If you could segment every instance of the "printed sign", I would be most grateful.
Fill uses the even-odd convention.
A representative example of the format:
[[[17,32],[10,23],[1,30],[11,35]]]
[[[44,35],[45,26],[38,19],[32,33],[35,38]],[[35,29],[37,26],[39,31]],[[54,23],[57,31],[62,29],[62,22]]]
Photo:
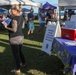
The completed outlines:
[[[45,34],[42,47],[42,51],[43,51],[49,54],[50,56],[51,54],[51,50],[54,37],[58,36],[56,37],[60,36],[59,37],[61,36],[60,32],[61,32],[59,28],[59,27],[58,23],[56,26],[56,23],[50,23],[52,24],[48,23]]]

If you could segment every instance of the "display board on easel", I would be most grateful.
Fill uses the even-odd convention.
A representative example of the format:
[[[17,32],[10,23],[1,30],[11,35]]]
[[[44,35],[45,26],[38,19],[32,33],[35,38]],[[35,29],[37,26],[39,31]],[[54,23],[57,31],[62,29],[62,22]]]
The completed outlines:
[[[54,37],[60,37],[61,35],[61,29],[59,23],[55,24],[57,23],[48,23],[45,34],[43,42],[42,49],[41,50],[45,52],[50,55],[51,55],[52,44],[53,42]]]

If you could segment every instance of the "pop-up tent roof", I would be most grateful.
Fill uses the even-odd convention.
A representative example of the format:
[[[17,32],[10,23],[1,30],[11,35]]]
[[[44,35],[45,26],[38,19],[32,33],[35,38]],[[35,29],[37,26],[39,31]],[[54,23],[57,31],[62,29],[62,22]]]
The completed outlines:
[[[49,9],[56,9],[57,7],[50,4],[50,3],[47,2],[41,7],[46,10]]]
[[[76,0],[58,0],[58,6],[61,8],[72,9],[76,9]]]
[[[24,8],[22,8],[22,11],[30,11],[30,9]]]
[[[0,12],[8,12],[8,10],[3,8],[0,8]]]
[[[20,4],[28,6],[33,6],[40,7],[41,5],[41,3],[37,3],[32,1],[33,0],[4,0],[0,1],[0,7],[5,7],[9,8],[7,7],[11,8],[9,6],[16,4]]]

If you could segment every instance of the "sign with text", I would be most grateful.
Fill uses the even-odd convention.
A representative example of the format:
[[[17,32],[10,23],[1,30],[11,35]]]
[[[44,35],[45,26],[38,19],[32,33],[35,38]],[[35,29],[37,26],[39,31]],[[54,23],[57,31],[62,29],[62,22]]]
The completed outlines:
[[[60,25],[52,24],[48,24],[46,30],[44,38],[42,47],[42,51],[46,52],[47,54],[51,55],[51,50],[54,37],[56,37],[57,36],[58,37],[59,36],[60,38],[61,35],[59,29],[60,31],[59,26]],[[56,35],[58,34],[58,36]]]

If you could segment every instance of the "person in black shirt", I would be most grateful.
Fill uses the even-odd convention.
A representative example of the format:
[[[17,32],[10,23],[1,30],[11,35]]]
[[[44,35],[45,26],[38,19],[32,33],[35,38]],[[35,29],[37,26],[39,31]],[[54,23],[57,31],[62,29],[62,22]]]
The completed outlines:
[[[25,66],[25,60],[24,56],[22,52],[22,47],[24,36],[22,32],[23,16],[20,14],[21,10],[21,5],[13,5],[11,9],[12,20],[9,26],[8,26],[5,24],[4,23],[5,30],[6,28],[9,32],[9,40],[12,50],[13,54],[16,64],[16,69],[15,70],[11,70],[11,72],[21,73],[20,72],[20,66]]]
[[[48,22],[48,21],[55,22],[56,20],[56,16],[54,12],[54,9],[50,9],[47,11],[46,18],[46,26]]]
[[[72,9],[69,9],[68,12],[68,16],[70,21],[72,14]]]
[[[47,12],[46,17],[46,26],[48,22],[49,21],[51,20],[51,10],[50,8]]]
[[[46,26],[49,20],[50,21],[52,22],[53,20],[52,16],[53,18],[53,11],[54,10],[50,9],[47,11],[46,18]]]
[[[65,11],[63,20],[64,22],[68,20],[69,19],[68,14],[68,13],[69,12]]]

